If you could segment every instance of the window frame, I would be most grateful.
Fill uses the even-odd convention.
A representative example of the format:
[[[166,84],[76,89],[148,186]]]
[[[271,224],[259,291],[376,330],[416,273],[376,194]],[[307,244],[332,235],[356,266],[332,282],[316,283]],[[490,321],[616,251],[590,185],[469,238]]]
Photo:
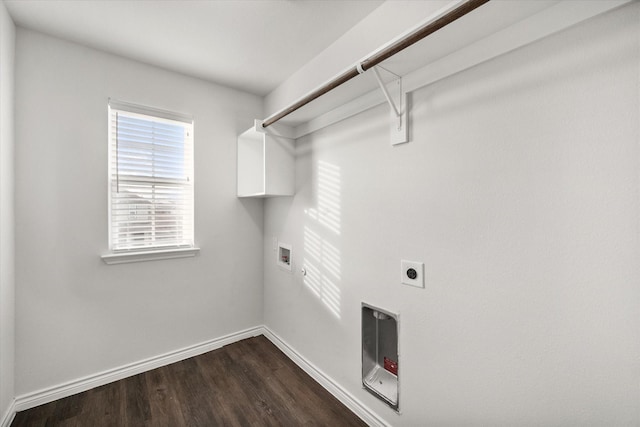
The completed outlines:
[[[200,250],[195,243],[195,182],[194,178],[195,170],[193,157],[195,149],[194,121],[191,116],[117,100],[109,99],[107,111],[108,117],[108,158],[107,167],[108,171],[107,182],[108,204],[108,240],[109,252],[102,255],[103,261],[108,264],[115,264],[176,258],[191,257],[195,256]],[[166,245],[144,246],[136,248],[120,248],[114,249],[113,234],[112,210],[113,162],[113,142],[112,109],[135,115],[141,115],[150,119],[168,120],[174,122],[180,122],[190,126],[191,136],[191,150],[192,154],[189,179],[192,193],[190,211],[191,230],[192,234],[189,239],[191,243],[187,245]],[[153,183],[155,178],[150,178],[147,182]],[[140,181],[144,183],[145,179]]]

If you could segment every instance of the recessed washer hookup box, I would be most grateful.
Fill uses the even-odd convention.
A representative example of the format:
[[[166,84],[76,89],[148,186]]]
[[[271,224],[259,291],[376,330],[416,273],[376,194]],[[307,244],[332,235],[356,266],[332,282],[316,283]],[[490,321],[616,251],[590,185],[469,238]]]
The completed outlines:
[[[385,310],[362,303],[362,379],[363,387],[398,412],[399,410],[398,375],[399,371],[398,342],[398,315]]]

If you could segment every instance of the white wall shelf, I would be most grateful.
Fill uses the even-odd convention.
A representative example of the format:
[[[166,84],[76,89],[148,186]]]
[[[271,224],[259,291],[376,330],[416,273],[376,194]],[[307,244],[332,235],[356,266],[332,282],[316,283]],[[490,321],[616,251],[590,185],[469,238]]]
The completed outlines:
[[[256,121],[255,125],[240,135],[237,141],[237,196],[242,198],[251,197],[293,196],[295,192],[295,153],[294,140],[271,131],[262,129],[261,122]]]
[[[403,78],[402,90],[403,95],[545,37],[588,19],[630,2],[631,0],[592,1],[587,0],[521,0],[517,2],[501,1],[487,3],[471,13],[384,61],[381,66]],[[278,121],[277,125],[286,126],[293,130],[291,137],[299,138],[385,102],[385,98],[373,75],[365,75],[350,80]],[[356,64],[352,64],[334,76],[326,76],[317,87],[322,86]],[[385,75],[385,83],[390,90],[393,85],[394,79]],[[426,17],[418,26],[430,21],[443,12],[437,12],[432,16]],[[400,35],[374,52],[378,52],[402,36]],[[461,2],[454,0],[442,10],[447,9]],[[295,88],[283,87],[282,91],[293,93]],[[279,108],[284,107],[283,103],[277,103]]]

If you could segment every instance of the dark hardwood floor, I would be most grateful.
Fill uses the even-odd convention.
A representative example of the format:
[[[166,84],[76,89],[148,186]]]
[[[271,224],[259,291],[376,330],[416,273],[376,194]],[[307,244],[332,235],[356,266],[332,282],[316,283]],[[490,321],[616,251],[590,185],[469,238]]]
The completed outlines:
[[[241,341],[195,357],[118,381],[66,398],[17,413],[11,427],[36,426],[92,427],[103,426],[331,426],[367,426],[364,422],[338,401],[289,359],[263,335]]]

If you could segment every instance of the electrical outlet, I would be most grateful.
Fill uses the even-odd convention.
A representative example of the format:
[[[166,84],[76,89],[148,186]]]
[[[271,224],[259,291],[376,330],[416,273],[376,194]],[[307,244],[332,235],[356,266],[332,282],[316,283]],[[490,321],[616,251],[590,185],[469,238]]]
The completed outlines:
[[[420,262],[401,260],[401,283],[407,285],[422,288],[424,288],[424,264]]]

